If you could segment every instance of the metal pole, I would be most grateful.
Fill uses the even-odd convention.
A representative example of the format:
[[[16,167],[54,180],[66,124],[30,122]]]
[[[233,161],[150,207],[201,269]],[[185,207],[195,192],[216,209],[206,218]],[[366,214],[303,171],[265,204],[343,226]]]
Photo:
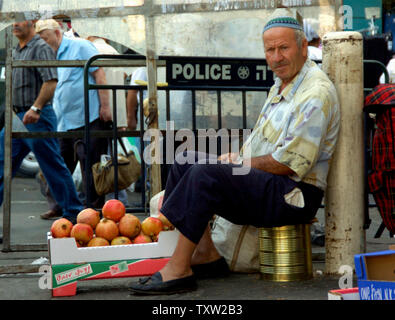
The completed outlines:
[[[116,100],[116,96],[117,92],[114,88],[112,92],[113,116],[113,155],[114,177],[114,195],[115,199],[119,199],[118,176],[118,142],[117,137],[118,139],[117,132],[118,128],[117,127],[117,117]]]
[[[89,101],[89,92],[90,88],[89,81],[89,69],[92,59],[91,57],[86,63],[84,67],[84,114],[85,124],[84,133],[85,131],[84,140],[84,144],[86,157],[85,160],[85,176],[86,182],[85,180],[86,190],[86,205],[88,208],[91,207],[90,182],[92,176],[91,169],[91,156],[89,151],[90,149],[90,136]]]
[[[143,101],[144,99],[143,90],[139,90],[139,108],[138,112],[140,113],[140,148],[141,170],[141,195],[142,207],[145,213],[146,213],[146,182],[145,184],[146,176],[146,166],[143,158],[144,148],[144,142],[143,138],[144,128],[144,120]]]
[[[148,95],[149,109],[150,111],[148,129],[158,129],[158,116],[157,93],[157,72],[156,61],[157,57],[155,53],[155,28],[154,17],[147,15],[145,17],[146,47],[146,50],[148,86]],[[151,184],[150,195],[153,196],[161,191],[161,175],[160,164],[153,163],[151,166]],[[152,1],[146,1],[145,4],[147,6],[152,5]],[[151,119],[152,114],[150,110],[154,110],[154,117]],[[154,152],[160,152],[160,148],[156,148]],[[157,141],[158,145],[159,147],[159,141]],[[155,139],[154,137],[151,139]]]
[[[363,128],[363,46],[361,33],[355,32],[330,32],[323,37],[323,70],[327,73],[337,89],[340,105],[341,118],[340,129],[336,150],[331,163],[326,194],[325,214],[326,218],[326,259],[325,270],[326,274],[339,274],[339,268],[343,265],[348,265],[354,267],[354,255],[364,251],[365,241],[365,233],[363,229],[364,217],[364,151]]]
[[[6,30],[6,65],[5,69],[6,83],[5,112],[4,154],[4,170],[3,189],[4,187],[3,196],[3,247],[2,251],[6,252],[11,251],[11,215],[10,217],[11,209],[11,191],[12,169],[12,141],[11,137],[12,131],[12,78],[12,28],[10,25]]]

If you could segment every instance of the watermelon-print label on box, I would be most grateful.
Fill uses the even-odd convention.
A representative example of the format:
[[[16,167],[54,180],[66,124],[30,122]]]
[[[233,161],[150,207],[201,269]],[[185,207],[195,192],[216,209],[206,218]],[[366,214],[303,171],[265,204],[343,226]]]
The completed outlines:
[[[90,264],[86,264],[73,269],[62,272],[54,275],[57,283],[59,285],[63,284],[63,283],[71,281],[79,278],[84,277],[92,273],[93,273],[92,269]]]
[[[123,261],[117,264],[113,265],[110,266],[110,271],[111,275],[115,275],[126,271],[128,270],[128,265],[126,261]]]

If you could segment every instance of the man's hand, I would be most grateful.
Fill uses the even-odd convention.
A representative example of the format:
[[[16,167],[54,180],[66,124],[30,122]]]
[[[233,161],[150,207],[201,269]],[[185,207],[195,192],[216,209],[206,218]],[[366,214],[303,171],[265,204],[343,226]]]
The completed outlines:
[[[237,153],[227,153],[219,156],[218,159],[221,163],[236,163],[239,157],[239,154]]]
[[[112,116],[111,112],[110,107],[109,105],[101,105],[100,108],[100,113],[99,111],[100,118],[102,121],[107,122],[112,120]]]
[[[127,122],[129,130],[134,131],[132,130],[136,130],[137,126],[137,121],[135,117],[131,118],[133,117],[128,117]]]
[[[137,99],[138,91],[136,90],[128,90],[126,101],[127,121],[128,126],[129,130],[136,130],[137,126],[137,110],[138,106]]]
[[[45,104],[50,100],[51,100],[54,94],[57,84],[57,79],[53,79],[43,83],[38,96],[34,102],[33,105],[40,109],[42,109]]]
[[[29,109],[25,114],[23,118],[23,123],[25,124],[29,124],[38,122],[40,115],[31,109]]]
[[[110,109],[109,100],[109,90],[98,90],[98,92],[100,103],[100,110],[99,112],[100,118],[103,122],[107,122],[112,120],[111,107]],[[91,74],[94,78],[97,85],[103,85],[107,84],[104,70],[101,68],[99,68]]]
[[[57,84],[57,79],[54,79],[44,82],[41,88],[38,96],[35,101],[33,105],[39,109],[42,109],[47,102],[53,97]],[[40,119],[40,115],[30,108],[25,114],[23,120],[22,120],[24,124],[28,124],[35,123]]]

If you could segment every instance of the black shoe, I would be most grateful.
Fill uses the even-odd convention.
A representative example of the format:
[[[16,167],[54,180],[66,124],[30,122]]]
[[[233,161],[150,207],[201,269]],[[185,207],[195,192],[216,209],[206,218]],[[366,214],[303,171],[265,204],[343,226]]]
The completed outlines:
[[[129,286],[129,290],[136,294],[147,295],[158,295],[169,294],[182,293],[191,291],[196,290],[197,286],[195,277],[193,275],[178,279],[163,282],[161,272],[157,272],[150,277],[144,279],[146,281],[133,283]]]
[[[325,245],[325,235],[321,235],[317,236],[314,236],[312,240],[312,243],[321,247],[324,247]]]
[[[40,218],[43,219],[48,220],[57,219],[61,217],[62,215],[62,211],[52,210],[50,210],[40,215]]]
[[[229,276],[230,272],[229,266],[228,265],[224,257],[219,258],[219,259],[212,262],[202,264],[194,265],[191,267],[193,272],[197,279],[204,279],[213,278],[224,277]]]

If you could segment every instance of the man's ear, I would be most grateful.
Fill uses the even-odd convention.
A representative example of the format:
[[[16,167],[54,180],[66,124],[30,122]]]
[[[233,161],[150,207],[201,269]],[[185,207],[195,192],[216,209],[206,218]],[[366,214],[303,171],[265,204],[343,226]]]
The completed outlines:
[[[302,51],[303,57],[307,58],[308,54],[308,42],[306,38],[304,38],[302,42]]]
[[[59,39],[60,38],[62,33],[61,32],[61,31],[57,29],[55,30],[54,31],[57,39]]]

